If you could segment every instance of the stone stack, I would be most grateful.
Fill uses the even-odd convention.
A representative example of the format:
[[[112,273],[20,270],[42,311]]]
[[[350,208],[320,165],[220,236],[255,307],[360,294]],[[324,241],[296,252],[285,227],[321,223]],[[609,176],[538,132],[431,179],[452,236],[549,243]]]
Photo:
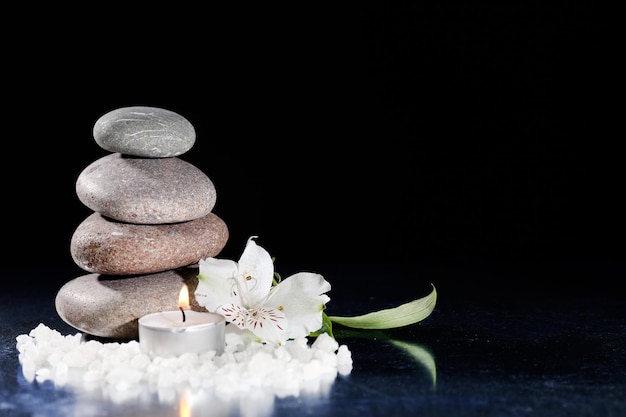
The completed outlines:
[[[200,169],[178,157],[193,147],[196,138],[195,129],[190,122],[176,112],[154,107],[135,106],[117,109],[103,115],[94,125],[93,135],[97,145],[111,153],[91,163],[79,175],[76,182],[76,192],[80,201],[93,211],[76,229],[71,238],[70,251],[74,262],[88,273],[64,284],[56,295],[55,304],[59,316],[70,325],[87,334],[114,339],[136,339],[138,335],[137,319],[148,313],[178,309],[178,296],[183,283],[189,285],[192,309],[203,311],[192,296],[197,283],[198,260],[218,255],[228,240],[228,230],[224,221],[212,212],[216,202],[216,190],[211,180]]]

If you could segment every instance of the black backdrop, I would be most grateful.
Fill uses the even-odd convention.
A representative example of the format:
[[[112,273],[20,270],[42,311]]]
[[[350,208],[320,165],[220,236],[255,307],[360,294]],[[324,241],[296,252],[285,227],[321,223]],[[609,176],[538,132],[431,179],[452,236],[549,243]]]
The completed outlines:
[[[108,153],[98,148],[90,133],[98,117],[115,108],[136,105],[163,107],[185,116],[197,129],[196,145],[182,158],[201,168],[217,186],[217,203],[214,210],[229,225],[230,237],[222,256],[236,259],[251,234],[280,261],[291,264],[489,261],[510,262],[577,260],[622,260],[623,234],[621,159],[607,133],[617,114],[606,102],[613,92],[611,55],[605,55],[607,22],[599,21],[589,6],[563,3],[476,5],[443,1],[435,6],[403,6],[362,2],[353,7],[333,8],[258,6],[228,9],[131,11],[119,6],[71,18],[68,10],[32,10],[15,14],[19,24],[4,35],[5,99],[2,214],[5,227],[4,270],[73,268],[68,246],[75,227],[91,212],[77,200],[73,184],[84,166]]]

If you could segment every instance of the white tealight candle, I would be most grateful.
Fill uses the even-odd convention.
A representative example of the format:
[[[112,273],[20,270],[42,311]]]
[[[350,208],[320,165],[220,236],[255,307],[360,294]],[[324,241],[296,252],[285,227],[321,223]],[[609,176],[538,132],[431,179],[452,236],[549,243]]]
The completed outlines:
[[[214,351],[218,354],[223,353],[225,332],[225,320],[223,316],[215,313],[184,310],[189,309],[187,285],[182,286],[179,304],[179,311],[168,311],[149,314],[142,317],[138,320],[139,342],[142,350],[153,356],[177,356],[187,352],[198,353]]]

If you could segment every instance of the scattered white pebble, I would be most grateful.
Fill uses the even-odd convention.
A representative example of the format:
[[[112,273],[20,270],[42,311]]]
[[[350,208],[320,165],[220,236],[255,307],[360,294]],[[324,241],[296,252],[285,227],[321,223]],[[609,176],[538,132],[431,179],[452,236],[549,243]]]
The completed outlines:
[[[16,337],[16,344],[23,375],[30,382],[52,381],[57,387],[75,383],[89,388],[98,382],[112,394],[145,384],[160,390],[181,386],[196,388],[212,388],[218,394],[230,397],[263,389],[272,391],[277,397],[296,396],[303,392],[314,392],[331,383],[339,375],[344,376],[350,373],[352,368],[351,352],[346,345],[341,345],[327,334],[321,334],[310,344],[307,338],[291,340],[282,346],[273,346],[247,340],[235,332],[226,332],[224,353],[220,355],[210,352],[199,354],[191,353],[173,357],[151,357],[143,353],[138,341],[104,343],[92,340],[84,342],[81,333],[65,336],[41,323],[27,335],[23,334]]]

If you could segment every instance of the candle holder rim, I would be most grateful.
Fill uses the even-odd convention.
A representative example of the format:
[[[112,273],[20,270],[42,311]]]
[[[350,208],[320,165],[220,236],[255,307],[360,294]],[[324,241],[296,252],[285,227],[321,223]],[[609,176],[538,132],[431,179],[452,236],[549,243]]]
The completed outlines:
[[[193,327],[163,327],[158,325],[150,324],[147,320],[158,315],[162,315],[164,313],[180,314],[180,311],[176,310],[171,311],[150,313],[143,316],[138,319],[139,328],[140,327],[148,328],[152,330],[167,333],[175,332],[176,333],[200,331],[209,327],[225,326],[225,317],[217,313],[206,312],[202,312],[202,314],[208,314],[216,317],[217,320],[213,322],[199,323],[194,324]]]

